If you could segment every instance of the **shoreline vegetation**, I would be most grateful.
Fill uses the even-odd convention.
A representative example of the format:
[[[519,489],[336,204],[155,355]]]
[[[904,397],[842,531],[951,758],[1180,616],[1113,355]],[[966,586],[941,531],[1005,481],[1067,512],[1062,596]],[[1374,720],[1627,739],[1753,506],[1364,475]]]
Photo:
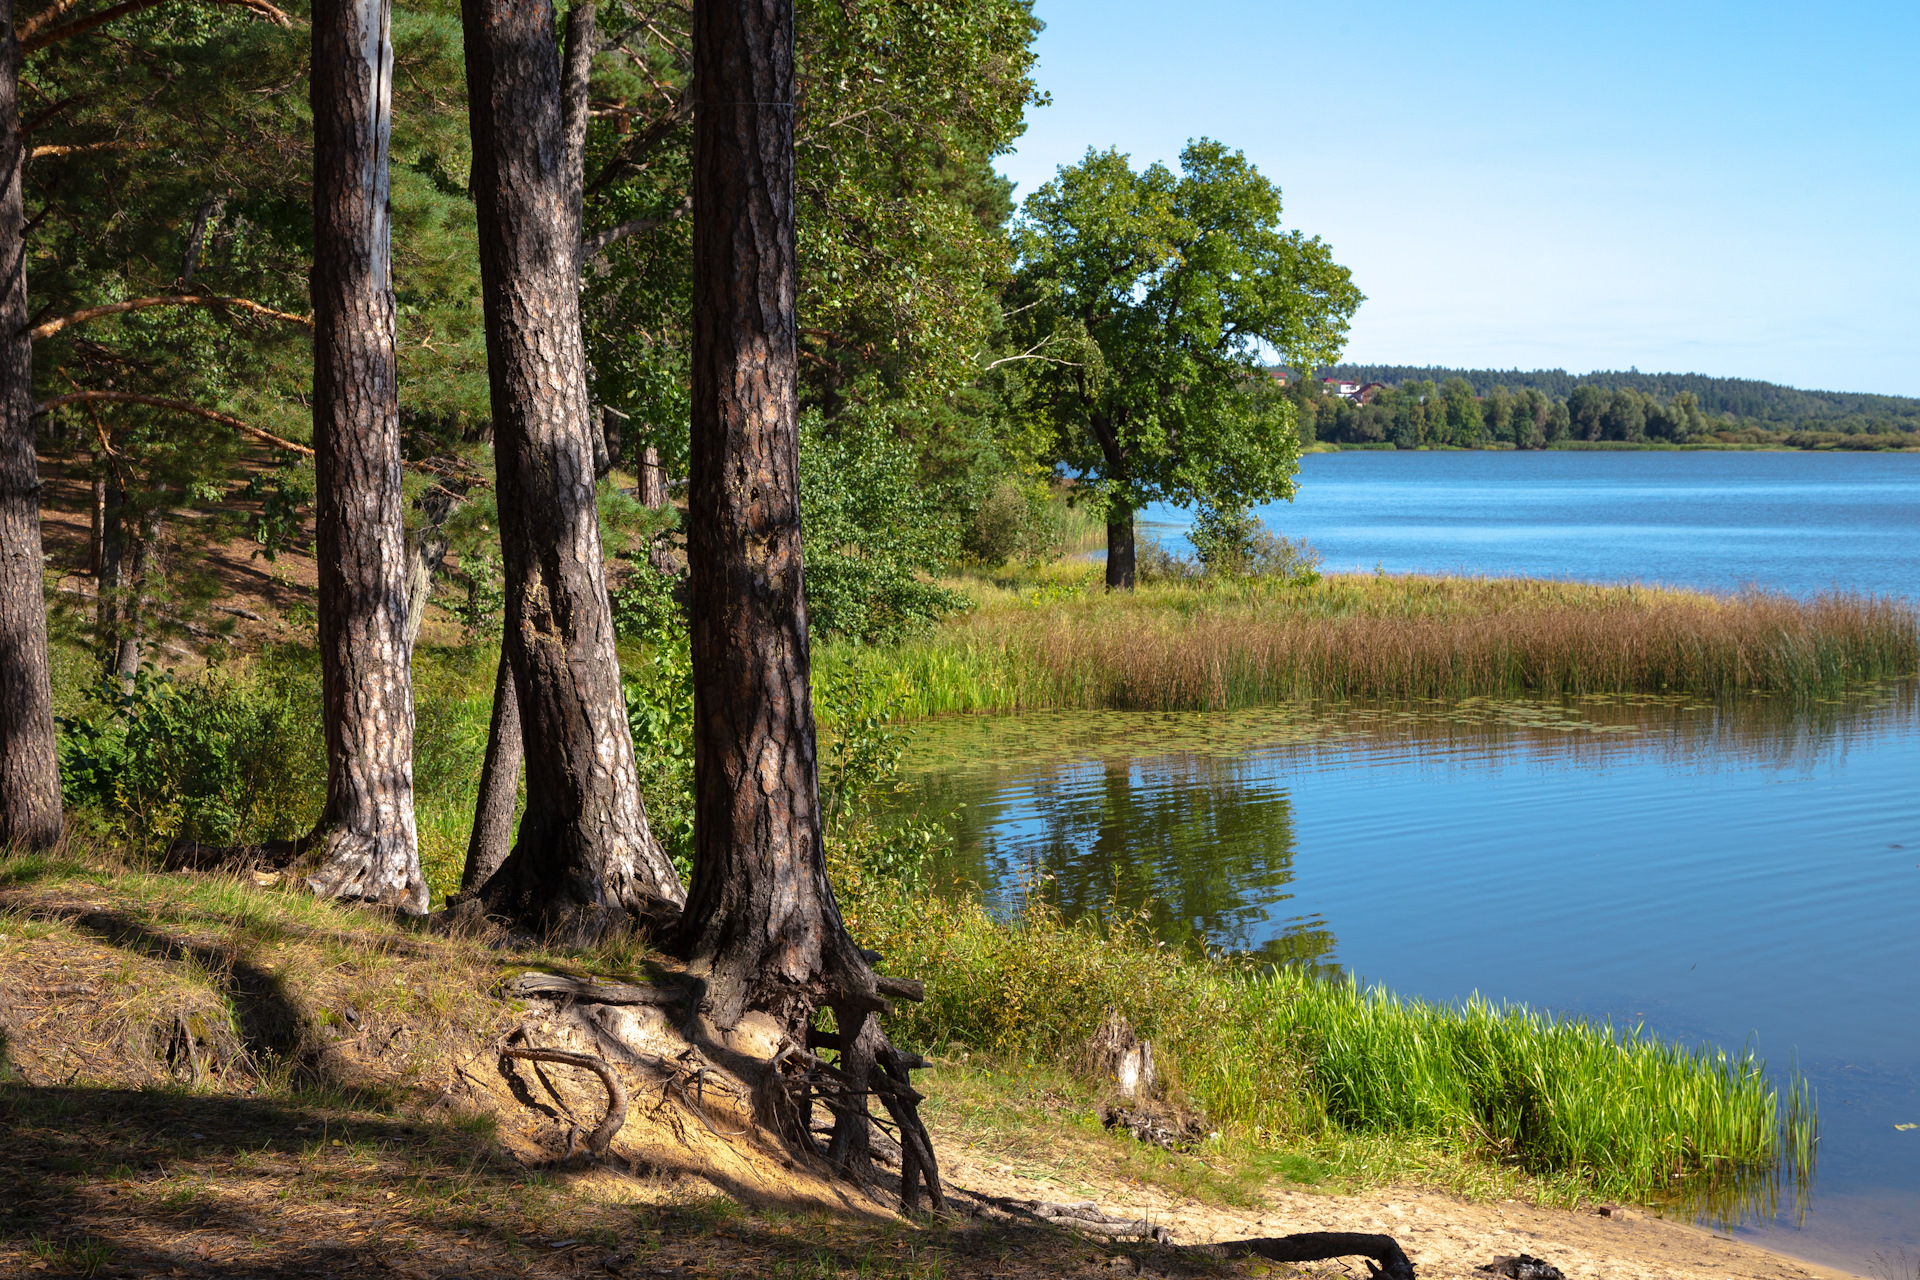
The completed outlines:
[[[972,577],[962,582],[977,608],[925,634],[888,647],[824,645],[818,660],[824,675],[854,677],[868,690],[869,705],[908,720],[948,714],[1067,709],[1228,710],[1276,702],[1652,693],[1718,698],[1754,693],[1805,701],[1861,683],[1913,675],[1920,666],[1920,613],[1906,601],[1836,591],[1804,600],[1765,591],[1731,594],[1531,579],[1352,574],[1288,581],[1166,582],[1108,596],[1086,566],[1058,565],[1022,576]]]
[[[1194,1155],[1148,1155],[1151,1176],[1191,1194],[1243,1199],[1280,1180],[1327,1189],[1409,1181],[1481,1198],[1520,1194],[1551,1203],[1624,1198],[1726,1223],[1771,1204],[1810,1172],[1818,1127],[1806,1083],[1737,1052],[1677,1046],[1619,1028],[1488,1003],[1441,1007],[1293,969],[1163,944],[1125,911],[1069,921],[1038,906],[1011,920],[996,918],[973,896],[926,883],[926,854],[946,833],[917,819],[893,828],[874,796],[894,783],[901,722],[935,715],[1075,707],[1228,708],[1292,699],[1531,697],[1645,690],[1728,698],[1759,692],[1796,704],[1863,682],[1911,676],[1920,662],[1920,620],[1908,603],[1842,594],[1811,600],[1543,581],[1299,573],[1288,579],[1166,577],[1126,594],[1101,591],[1098,566],[1065,561],[1043,568],[945,579],[973,596],[975,608],[895,646],[823,643],[815,656],[824,774],[836,806],[827,841],[836,890],[854,935],[926,981],[928,1002],[900,1013],[898,1035],[972,1071],[967,1088],[1013,1099],[1036,1087],[1065,1090],[1096,1129],[1101,1085],[1088,1071],[1084,1045],[1110,1009],[1156,1043],[1174,1111],[1195,1126]],[[75,839],[123,849],[134,885],[175,833],[219,823],[227,840],[269,839],[310,811],[323,786],[308,657],[283,646],[142,692],[137,717],[95,739],[102,762],[121,750],[111,804],[76,812]],[[468,644],[416,652],[421,859],[438,905],[457,883],[495,664],[490,645]],[[58,644],[62,711],[82,716],[92,667],[84,646]],[[622,650],[631,680],[665,679],[672,665],[641,644]],[[671,795],[647,795],[657,827],[674,810]],[[681,713],[658,710],[662,733],[679,734]]]

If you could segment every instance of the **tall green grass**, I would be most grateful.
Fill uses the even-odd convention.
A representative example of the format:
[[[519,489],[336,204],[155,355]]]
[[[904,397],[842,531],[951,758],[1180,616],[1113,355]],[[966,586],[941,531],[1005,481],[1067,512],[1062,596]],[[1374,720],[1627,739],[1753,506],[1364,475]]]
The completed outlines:
[[[1347,575],[1308,586],[1177,584],[1108,596],[1090,582],[1081,590],[979,591],[981,608],[927,636],[889,649],[825,646],[822,666],[855,673],[906,716],[1041,709],[1224,710],[1294,699],[1400,699],[1650,692],[1720,698],[1750,691],[1810,700],[1862,682],[1911,676],[1920,670],[1920,613],[1906,601],[1838,592],[1806,600],[1759,592],[1728,595],[1531,580]]]
[[[1683,1195],[1740,1199],[1764,1190],[1778,1174],[1809,1169],[1816,1133],[1810,1097],[1797,1076],[1779,1084],[1751,1054],[1682,1048],[1632,1030],[1473,1000],[1454,1006],[1404,999],[1345,980],[1319,980],[1295,968],[1265,969],[1158,945],[1136,924],[1067,923],[1039,906],[1012,922],[995,921],[976,901],[911,900],[864,893],[856,878],[847,897],[855,929],[900,969],[927,980],[927,1003],[898,1011],[892,1032],[907,1043],[973,1045],[1018,1060],[1072,1063],[1109,1008],[1154,1042],[1174,1089],[1214,1123],[1257,1141],[1280,1143],[1337,1134],[1427,1138],[1593,1194],[1651,1200]]]

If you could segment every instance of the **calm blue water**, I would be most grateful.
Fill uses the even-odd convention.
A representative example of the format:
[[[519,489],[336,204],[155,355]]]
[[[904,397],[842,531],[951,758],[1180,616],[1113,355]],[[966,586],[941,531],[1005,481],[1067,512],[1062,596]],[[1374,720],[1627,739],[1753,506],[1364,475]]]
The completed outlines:
[[[1349,970],[1398,992],[1448,1001],[1472,994],[1646,1026],[1690,1043],[1751,1044],[1778,1069],[1795,1060],[1817,1087],[1822,1130],[1818,1169],[1805,1217],[1743,1222],[1738,1231],[1779,1250],[1871,1275],[1900,1249],[1920,1257],[1920,1127],[1920,1067],[1920,691],[1912,681],[1799,711],[1755,699],[1718,707],[1651,698],[1388,708],[1286,707],[1223,716],[1107,713],[954,720],[928,727],[910,755],[916,805],[959,815],[957,848],[948,867],[1006,906],[1035,891],[1071,911],[1145,903],[1163,935]],[[1920,597],[1920,455],[1353,452],[1304,458],[1298,499],[1261,512],[1272,528],[1313,541],[1331,569],[1460,572],[1814,592],[1835,588]],[[1166,507],[1144,515],[1177,539],[1186,514]]]
[[[1323,709],[1306,722],[1280,708],[1264,743],[1258,714],[1066,713],[942,722],[925,730],[913,753],[916,804],[959,815],[957,850],[942,875],[966,878],[1007,908],[1032,890],[1072,912],[1146,903],[1161,934],[1347,969],[1397,992],[1450,1002],[1474,994],[1647,1027],[1690,1043],[1751,1044],[1778,1069],[1796,1060],[1817,1088],[1823,1134],[1810,1209],[1803,1223],[1746,1221],[1739,1231],[1781,1250],[1868,1274],[1875,1252],[1920,1254],[1920,1130],[1895,1130],[1920,1118],[1920,696],[1910,682],[1806,715],[1672,703],[1504,704],[1403,713]]]
[[[1769,452],[1428,452],[1356,451],[1303,457],[1296,499],[1259,509],[1269,526],[1290,536],[1304,536],[1323,553],[1328,570],[1428,571],[1635,581],[1732,589],[1753,585],[1804,595],[1834,587],[1902,595],[1920,594],[1920,453],[1888,455]],[[1177,536],[1191,514],[1166,505],[1142,513],[1146,526]]]

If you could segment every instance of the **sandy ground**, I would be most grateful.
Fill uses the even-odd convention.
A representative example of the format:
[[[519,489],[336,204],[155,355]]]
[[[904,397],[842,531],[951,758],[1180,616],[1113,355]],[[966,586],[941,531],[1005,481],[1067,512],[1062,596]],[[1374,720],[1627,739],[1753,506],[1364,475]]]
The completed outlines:
[[[1400,1243],[1424,1280],[1487,1280],[1474,1269],[1500,1256],[1530,1254],[1557,1266],[1571,1280],[1727,1280],[1836,1280],[1853,1275],[1769,1252],[1697,1228],[1630,1210],[1605,1216],[1596,1210],[1570,1211],[1508,1202],[1476,1204],[1439,1193],[1390,1189],[1352,1197],[1274,1189],[1266,1211],[1225,1209],[1178,1198],[1157,1188],[1102,1179],[1090,1174],[1075,1188],[1074,1197],[1094,1198],[1109,1213],[1144,1216],[1169,1227],[1180,1245],[1319,1231],[1354,1231],[1390,1234]],[[1031,1180],[946,1145],[942,1151],[947,1179],[966,1189],[1014,1199],[1066,1199],[1059,1184]],[[1359,1259],[1343,1264],[1354,1276],[1367,1274]]]

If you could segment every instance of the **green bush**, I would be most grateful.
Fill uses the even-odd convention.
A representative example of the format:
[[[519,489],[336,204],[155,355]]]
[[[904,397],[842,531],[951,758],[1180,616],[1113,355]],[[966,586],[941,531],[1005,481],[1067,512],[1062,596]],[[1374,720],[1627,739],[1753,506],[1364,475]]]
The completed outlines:
[[[252,843],[296,834],[318,814],[325,792],[325,752],[316,711],[295,680],[267,683],[224,677],[215,670],[189,681],[147,665],[127,684],[110,675],[92,690],[83,714],[60,719],[62,788],[69,807],[94,813],[107,828],[146,848],[183,838],[216,844]]]
[[[1208,576],[1228,578],[1255,578],[1288,581],[1306,585],[1319,581],[1320,554],[1303,539],[1289,539],[1272,532],[1263,521],[1243,508],[1224,506],[1202,506],[1188,535],[1196,556]]]
[[[1062,554],[1068,533],[1064,509],[1055,501],[1045,484],[1023,484],[1011,477],[1004,480],[990,492],[975,513],[962,547],[968,556],[983,565],[994,567],[1014,561],[1030,565],[1052,562]]]
[[[865,643],[887,643],[930,626],[940,618],[970,606],[967,597],[926,579],[951,559],[958,545],[954,518],[918,478],[915,455],[910,445],[891,435],[883,425],[843,423],[830,430],[817,414],[808,414],[801,423],[800,470],[806,587],[810,627],[816,635],[838,635]]]

